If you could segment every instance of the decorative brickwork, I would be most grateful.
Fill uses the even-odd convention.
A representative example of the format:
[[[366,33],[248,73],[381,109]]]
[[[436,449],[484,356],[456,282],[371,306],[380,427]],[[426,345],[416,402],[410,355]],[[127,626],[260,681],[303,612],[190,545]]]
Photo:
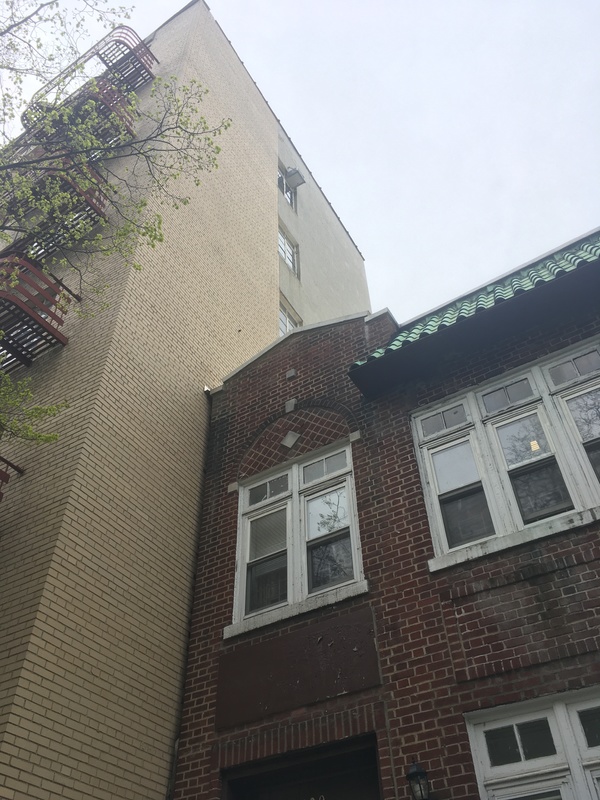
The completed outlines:
[[[353,320],[295,334],[232,376],[213,400],[213,430],[207,465],[207,493],[203,516],[175,799],[222,798],[220,775],[233,767],[270,765],[275,757],[370,732],[377,738],[381,799],[409,798],[405,772],[414,757],[427,768],[437,800],[474,800],[479,797],[464,713],[600,684],[600,595],[598,523],[430,573],[426,564],[434,555],[410,425],[409,411],[599,333],[600,317],[587,309],[578,322],[568,314],[531,323],[518,337],[500,333],[492,351],[474,339],[439,363],[425,380],[402,383],[376,401],[366,401],[347,377],[347,366],[370,346],[363,319]],[[233,483],[355,430],[362,436],[352,446],[361,546],[369,593],[224,640],[223,631],[232,618],[237,528],[237,494],[226,490]],[[382,684],[323,701],[316,698],[291,712],[265,713],[262,720],[219,732],[215,728],[215,700],[219,679],[219,658],[242,658],[245,650],[311,627],[333,626],[338,615],[369,606],[373,612]],[[306,436],[291,451],[280,444],[289,429]],[[296,410],[286,414],[284,408],[289,398],[296,398]],[[299,663],[293,676],[300,682],[306,679]],[[297,376],[285,378],[291,368]]]
[[[325,408],[309,408],[287,414],[271,423],[259,434],[241,463],[238,476],[240,480],[267,470],[291,458],[298,457],[348,437],[350,429],[347,419],[338,412]],[[289,431],[300,434],[299,438],[291,448],[285,446],[282,442]]]

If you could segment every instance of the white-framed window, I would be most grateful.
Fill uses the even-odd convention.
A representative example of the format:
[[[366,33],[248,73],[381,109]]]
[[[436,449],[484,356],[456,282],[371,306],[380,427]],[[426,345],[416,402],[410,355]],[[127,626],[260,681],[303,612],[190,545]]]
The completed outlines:
[[[470,714],[466,718],[474,761],[482,800],[598,800],[600,792],[600,692],[597,688],[514,705]]]
[[[285,169],[280,165],[278,168],[278,186],[279,190],[283,195],[288,204],[295,210],[297,207],[297,198],[296,189],[289,185],[286,179]]]
[[[287,303],[282,300],[280,301],[279,316],[279,335],[282,336],[295,329],[302,326],[302,322],[298,316]]]
[[[350,445],[341,445],[334,449],[316,453],[255,479],[239,488],[239,520],[234,622],[254,621],[253,627],[290,615],[290,609],[298,613],[364,590],[362,563],[355,505]]]
[[[433,569],[534,538],[591,521],[591,510],[600,507],[600,347],[590,344],[566,355],[542,362],[454,398],[443,404],[413,413],[413,428],[436,555],[430,565]]]
[[[279,254],[285,263],[294,274],[299,275],[298,247],[297,244],[293,242],[287,233],[280,227],[278,230],[278,248]]]

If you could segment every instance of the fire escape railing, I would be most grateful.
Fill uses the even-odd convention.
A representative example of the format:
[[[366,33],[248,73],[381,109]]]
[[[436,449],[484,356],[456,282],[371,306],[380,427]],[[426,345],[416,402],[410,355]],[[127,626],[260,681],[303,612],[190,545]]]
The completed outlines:
[[[2,499],[3,495],[2,487],[9,482],[10,476],[8,469],[10,469],[20,475],[24,474],[25,470],[8,460],[0,456],[0,500]]]
[[[111,147],[134,133],[135,120],[128,95],[154,78],[152,68],[157,59],[131,28],[122,25],[111,32],[35,94],[22,119],[25,133],[9,147],[8,152],[17,187],[19,175],[23,179],[25,199],[5,198],[8,230],[13,219],[14,239],[0,251],[0,354],[4,371],[22,363],[29,366],[36,357],[56,344],[66,344],[68,340],[60,329],[69,300],[64,284],[46,271],[46,260],[59,250],[67,250],[76,230],[89,230],[101,220],[106,220],[110,201],[103,188],[104,181],[91,164],[104,156],[104,146]],[[69,127],[84,117],[93,102],[95,134],[103,146],[85,153],[85,164],[80,154],[69,158]],[[51,218],[36,210],[36,198],[43,198],[45,192],[54,192],[65,197],[64,208],[56,208]],[[63,99],[56,99],[70,80],[84,75],[87,82]],[[98,73],[90,76],[90,69]]]
[[[0,329],[3,333],[0,343],[0,352],[3,356],[2,368],[9,369],[20,363],[29,366],[35,357],[57,344],[65,345],[68,339],[60,330],[70,298],[58,283],[31,260],[15,255],[0,257]]]
[[[48,104],[59,90],[69,83],[70,77],[80,74],[86,75],[86,65],[98,60],[100,67],[97,78],[107,80],[115,85],[116,89],[122,92],[134,91],[153,79],[152,66],[159,61],[147,46],[133,30],[125,25],[116,28],[49,82],[33,96],[30,108],[40,104]],[[28,110],[23,117],[23,124],[27,128],[35,125],[35,112],[29,122]],[[94,76],[87,74],[87,78],[93,80]]]

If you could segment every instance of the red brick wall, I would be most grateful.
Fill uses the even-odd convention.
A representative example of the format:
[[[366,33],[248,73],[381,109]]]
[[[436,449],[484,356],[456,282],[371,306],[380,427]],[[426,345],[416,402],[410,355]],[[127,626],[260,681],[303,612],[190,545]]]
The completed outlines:
[[[551,321],[487,349],[451,354],[430,380],[400,388],[377,401],[366,401],[347,377],[347,367],[368,350],[362,319],[293,334],[226,382],[223,391],[214,395],[212,448],[208,460],[206,492],[175,798],[220,798],[220,770],[363,733],[376,733],[383,800],[408,797],[405,773],[414,756],[427,768],[438,800],[478,797],[463,712],[600,683],[598,526],[564,533],[430,574],[426,565],[433,552],[409,422],[410,410],[600,332],[600,318],[590,316],[561,324]],[[352,444],[361,544],[369,593],[226,641],[221,637],[232,616],[237,526],[237,492],[227,492],[228,485],[286,459],[344,437],[358,429],[362,437]],[[265,641],[368,604],[374,613],[382,686],[269,717],[262,722],[216,733],[214,719],[218,657],[248,643]],[[291,453],[279,444],[286,432],[303,426],[303,437]],[[296,410],[286,415],[285,402],[296,399]],[[292,368],[297,376],[285,378]]]

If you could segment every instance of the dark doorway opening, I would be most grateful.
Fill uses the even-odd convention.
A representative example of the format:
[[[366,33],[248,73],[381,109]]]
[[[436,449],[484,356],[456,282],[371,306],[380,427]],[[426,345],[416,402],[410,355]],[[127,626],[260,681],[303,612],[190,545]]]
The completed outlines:
[[[224,791],[223,796],[224,800],[380,800],[376,747],[373,736],[347,742],[342,745],[303,751],[295,755],[262,762],[246,769],[223,775]]]

